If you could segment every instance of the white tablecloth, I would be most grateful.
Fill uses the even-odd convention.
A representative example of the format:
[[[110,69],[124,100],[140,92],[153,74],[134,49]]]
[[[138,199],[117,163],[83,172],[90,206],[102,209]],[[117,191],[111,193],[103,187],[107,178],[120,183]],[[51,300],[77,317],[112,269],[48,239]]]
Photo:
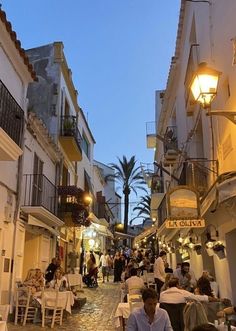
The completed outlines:
[[[7,323],[4,321],[0,321],[0,331],[7,331],[8,330],[7,327]]]
[[[65,292],[60,292],[58,293],[58,297],[59,305],[68,312],[71,313],[71,306],[73,306],[74,302],[74,296],[72,292],[70,291],[63,291]],[[51,306],[53,307],[55,304],[56,295],[56,291],[45,291],[44,293],[44,297],[46,301],[46,305]],[[40,302],[40,304],[42,303],[42,299],[40,298],[36,299]]]
[[[114,324],[116,328],[119,328],[121,326],[120,322],[120,318],[124,318],[127,319],[129,317],[130,313],[130,308],[129,303],[119,303],[114,316]]]

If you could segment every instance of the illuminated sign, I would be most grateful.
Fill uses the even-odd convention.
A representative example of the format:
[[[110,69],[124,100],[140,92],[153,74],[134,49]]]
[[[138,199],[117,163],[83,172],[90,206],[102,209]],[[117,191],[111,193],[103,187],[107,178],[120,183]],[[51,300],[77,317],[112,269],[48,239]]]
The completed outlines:
[[[165,222],[166,229],[167,228],[200,228],[205,227],[205,220],[203,219],[196,219],[176,220],[167,219]]]

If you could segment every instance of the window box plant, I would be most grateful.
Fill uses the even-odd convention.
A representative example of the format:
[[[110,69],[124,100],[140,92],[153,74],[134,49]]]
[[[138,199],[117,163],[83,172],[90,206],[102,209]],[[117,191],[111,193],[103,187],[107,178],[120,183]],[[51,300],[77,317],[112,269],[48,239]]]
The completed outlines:
[[[221,259],[225,258],[225,247],[222,243],[218,243],[214,245],[213,248],[214,253]]]

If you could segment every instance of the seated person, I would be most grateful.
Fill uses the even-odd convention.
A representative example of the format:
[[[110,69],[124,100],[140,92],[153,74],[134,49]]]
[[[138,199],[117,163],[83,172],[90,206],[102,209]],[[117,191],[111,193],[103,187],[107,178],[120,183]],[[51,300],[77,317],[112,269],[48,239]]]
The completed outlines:
[[[144,280],[137,276],[137,269],[134,268],[130,270],[131,277],[126,280],[124,284],[122,284],[122,287],[125,291],[126,296],[127,294],[131,295],[136,294],[141,295],[141,292],[145,285],[144,284]],[[125,301],[127,301],[126,299]]]
[[[187,299],[188,300],[207,301],[208,303],[209,299],[210,298],[206,295],[196,295],[192,293],[181,288],[180,289],[179,283],[179,279],[175,277],[172,277],[169,281],[169,288],[161,293],[160,296],[160,303],[168,303],[173,304],[186,303]]]
[[[49,284],[50,288],[52,288],[61,291],[66,291],[68,288],[68,284],[67,280],[65,276],[63,276],[61,269],[56,269],[54,276],[54,278]]]
[[[127,324],[127,331],[141,331],[148,330],[169,331],[173,331],[170,321],[169,317],[166,311],[158,307],[157,308],[158,298],[157,293],[154,289],[150,288],[145,288],[142,292],[142,298],[144,305],[142,308],[136,309],[131,313],[128,319]]]
[[[199,278],[197,282],[197,286],[194,291],[195,294],[202,295],[206,295],[212,297],[214,297],[212,289],[210,283],[209,279],[204,276],[203,276]]]
[[[196,279],[193,271],[191,270],[190,269],[190,264],[187,262],[182,262],[180,270],[179,268],[174,271],[174,276],[178,278],[180,287],[188,291],[190,291],[192,292],[196,285]]]
[[[169,287],[169,283],[170,279],[174,277],[172,273],[167,273],[165,277],[165,281],[162,287],[161,288],[161,292],[162,292],[168,289]]]

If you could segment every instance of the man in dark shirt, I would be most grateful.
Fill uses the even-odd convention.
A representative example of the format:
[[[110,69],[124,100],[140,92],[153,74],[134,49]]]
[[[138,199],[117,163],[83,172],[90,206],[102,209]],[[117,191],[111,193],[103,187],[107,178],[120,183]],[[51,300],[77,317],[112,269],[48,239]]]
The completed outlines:
[[[52,279],[53,281],[54,275],[54,274],[57,268],[58,268],[57,263],[57,259],[55,258],[53,258],[52,261],[47,268],[45,272],[45,278],[47,283],[51,281]]]

